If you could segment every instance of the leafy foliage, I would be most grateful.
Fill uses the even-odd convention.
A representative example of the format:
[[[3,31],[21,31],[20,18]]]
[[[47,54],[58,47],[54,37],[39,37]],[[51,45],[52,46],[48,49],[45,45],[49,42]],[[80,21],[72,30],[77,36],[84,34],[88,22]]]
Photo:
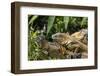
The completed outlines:
[[[51,16],[48,18],[48,22],[47,31],[47,36],[53,26],[54,20],[55,20],[55,16]]]

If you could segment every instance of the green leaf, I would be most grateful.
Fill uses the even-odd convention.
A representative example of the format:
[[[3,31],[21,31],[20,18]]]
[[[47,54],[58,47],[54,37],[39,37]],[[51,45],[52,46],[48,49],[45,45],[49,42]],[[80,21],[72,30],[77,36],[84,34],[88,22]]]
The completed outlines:
[[[47,31],[47,36],[53,26],[54,20],[55,20],[55,16],[50,16],[48,19]]]
[[[36,15],[32,17],[29,22],[29,25],[33,23],[36,18],[37,20],[38,16]]]
[[[65,16],[64,19],[65,29],[67,30],[68,25],[69,21],[69,17]]]
[[[85,22],[86,24],[87,18],[88,17],[84,17],[81,22],[81,28],[84,24]]]

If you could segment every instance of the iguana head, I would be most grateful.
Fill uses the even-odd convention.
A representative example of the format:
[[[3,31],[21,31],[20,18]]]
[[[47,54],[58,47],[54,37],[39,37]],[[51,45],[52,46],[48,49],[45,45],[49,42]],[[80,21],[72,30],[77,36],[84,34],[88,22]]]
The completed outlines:
[[[39,47],[45,49],[43,48],[48,48],[48,41],[46,40],[44,35],[39,35],[36,39],[37,44],[38,42]]]
[[[77,39],[77,40],[81,40],[86,36],[87,38],[88,34],[88,33],[87,29],[83,29],[79,31],[72,34],[71,36]]]
[[[67,33],[57,33],[52,35],[52,39],[56,42],[58,42],[60,44],[70,44],[68,43],[72,42],[69,38],[68,36],[70,35]]]

